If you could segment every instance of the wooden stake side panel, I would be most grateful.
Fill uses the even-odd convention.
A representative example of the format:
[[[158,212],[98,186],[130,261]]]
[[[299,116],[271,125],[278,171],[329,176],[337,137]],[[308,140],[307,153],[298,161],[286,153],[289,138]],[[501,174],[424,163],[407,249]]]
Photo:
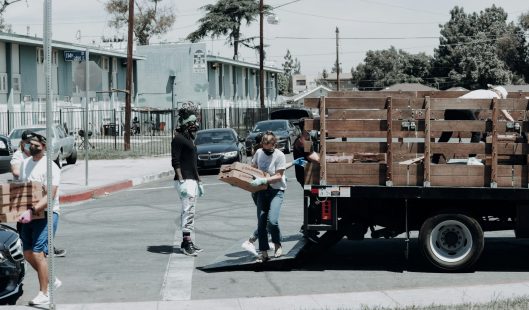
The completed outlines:
[[[352,185],[388,185],[388,179],[395,186],[425,186],[425,181],[431,186],[462,187],[520,187],[527,188],[529,183],[527,164],[529,156],[529,144],[520,142],[521,133],[529,132],[529,121],[528,100],[516,94],[505,100],[477,99],[460,99],[461,92],[455,96],[435,96],[422,98],[431,93],[407,92],[391,98],[385,97],[392,94],[370,92],[361,96],[346,96],[345,92],[335,97],[328,97],[306,100],[306,106],[320,109],[321,120],[306,120],[305,128],[309,130],[321,130],[327,134],[320,141],[320,156],[323,162],[318,175],[327,184]],[[461,164],[430,164],[430,159],[424,160],[428,167],[422,161],[426,152],[430,156],[441,153],[448,159],[455,158],[466,159],[471,154],[476,154],[486,164],[482,166],[469,166]],[[445,109],[458,110],[477,110],[480,120],[443,120]],[[483,132],[493,137],[486,143],[466,143],[472,132]],[[435,143],[435,138],[448,131],[452,133],[452,140],[448,143]],[[516,133],[512,123],[507,121],[499,110],[507,110],[516,122]],[[306,184],[319,184],[313,166],[310,177],[306,178]],[[511,137],[517,134],[518,138],[502,140],[501,136]],[[425,143],[425,134],[427,125],[429,129],[427,133],[429,143]],[[375,138],[373,142],[359,138]],[[389,99],[391,111],[386,108]],[[389,128],[387,118],[392,120]],[[346,161],[335,160],[340,157]],[[453,143],[458,137],[460,142]]]
[[[387,170],[385,164],[373,163],[327,163],[327,180],[329,184],[352,185],[376,185],[385,186]],[[472,166],[460,164],[440,164],[438,165],[431,165],[431,175],[430,175],[432,186],[473,187],[488,187],[490,183],[490,166]],[[393,168],[393,182],[394,186],[423,186],[424,179],[423,175],[424,165],[420,163],[412,165],[395,165]],[[527,183],[527,166],[498,165],[497,182],[499,187],[524,187]]]

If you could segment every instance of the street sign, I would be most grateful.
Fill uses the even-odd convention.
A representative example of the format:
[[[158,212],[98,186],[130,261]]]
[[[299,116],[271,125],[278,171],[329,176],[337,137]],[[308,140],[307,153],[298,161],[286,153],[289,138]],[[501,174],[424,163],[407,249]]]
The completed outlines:
[[[84,51],[64,51],[64,60],[67,61],[82,61],[86,60],[86,52]]]

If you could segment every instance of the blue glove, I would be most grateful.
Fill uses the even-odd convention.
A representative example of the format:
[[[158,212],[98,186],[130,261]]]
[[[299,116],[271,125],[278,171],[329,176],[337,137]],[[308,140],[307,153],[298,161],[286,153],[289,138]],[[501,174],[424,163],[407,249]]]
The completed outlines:
[[[249,183],[253,186],[256,187],[258,186],[267,184],[267,179],[265,178],[257,178],[253,180]]]
[[[179,184],[179,193],[181,198],[186,198],[188,195],[187,189],[184,185],[185,182],[183,181],[182,180]]]
[[[198,184],[198,191],[199,197],[202,197],[204,194],[205,193],[203,184],[204,183],[200,182]]]
[[[302,158],[301,157],[296,159],[292,162],[295,165],[303,167],[305,167],[308,162]]]

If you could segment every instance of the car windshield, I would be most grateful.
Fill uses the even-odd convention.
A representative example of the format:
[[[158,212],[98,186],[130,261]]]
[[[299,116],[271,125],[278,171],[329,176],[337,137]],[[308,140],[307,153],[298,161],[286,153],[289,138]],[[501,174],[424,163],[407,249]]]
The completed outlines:
[[[227,131],[212,131],[208,132],[198,132],[195,140],[195,144],[198,145],[203,144],[226,143],[234,143],[236,142],[235,138],[231,132]]]
[[[31,132],[39,133],[41,132],[45,132],[46,129],[43,127],[34,127],[32,128],[22,128],[14,129],[10,135],[10,139],[21,139],[22,133],[27,130],[28,130]]]
[[[285,122],[261,122],[263,123],[258,123],[254,129],[252,130],[255,132],[265,132],[269,130],[272,131],[282,131],[286,130],[286,127]]]

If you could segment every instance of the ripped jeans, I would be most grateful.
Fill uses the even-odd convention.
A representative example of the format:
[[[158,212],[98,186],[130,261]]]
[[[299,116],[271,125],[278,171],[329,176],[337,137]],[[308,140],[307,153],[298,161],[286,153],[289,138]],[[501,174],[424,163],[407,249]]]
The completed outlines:
[[[175,181],[174,185],[179,194],[180,199],[182,204],[181,215],[181,224],[182,232],[187,233],[193,232],[194,228],[195,208],[198,195],[198,181],[191,179],[186,179],[181,185],[179,181]],[[185,187],[187,191],[187,195],[183,198],[181,194],[181,187]]]

